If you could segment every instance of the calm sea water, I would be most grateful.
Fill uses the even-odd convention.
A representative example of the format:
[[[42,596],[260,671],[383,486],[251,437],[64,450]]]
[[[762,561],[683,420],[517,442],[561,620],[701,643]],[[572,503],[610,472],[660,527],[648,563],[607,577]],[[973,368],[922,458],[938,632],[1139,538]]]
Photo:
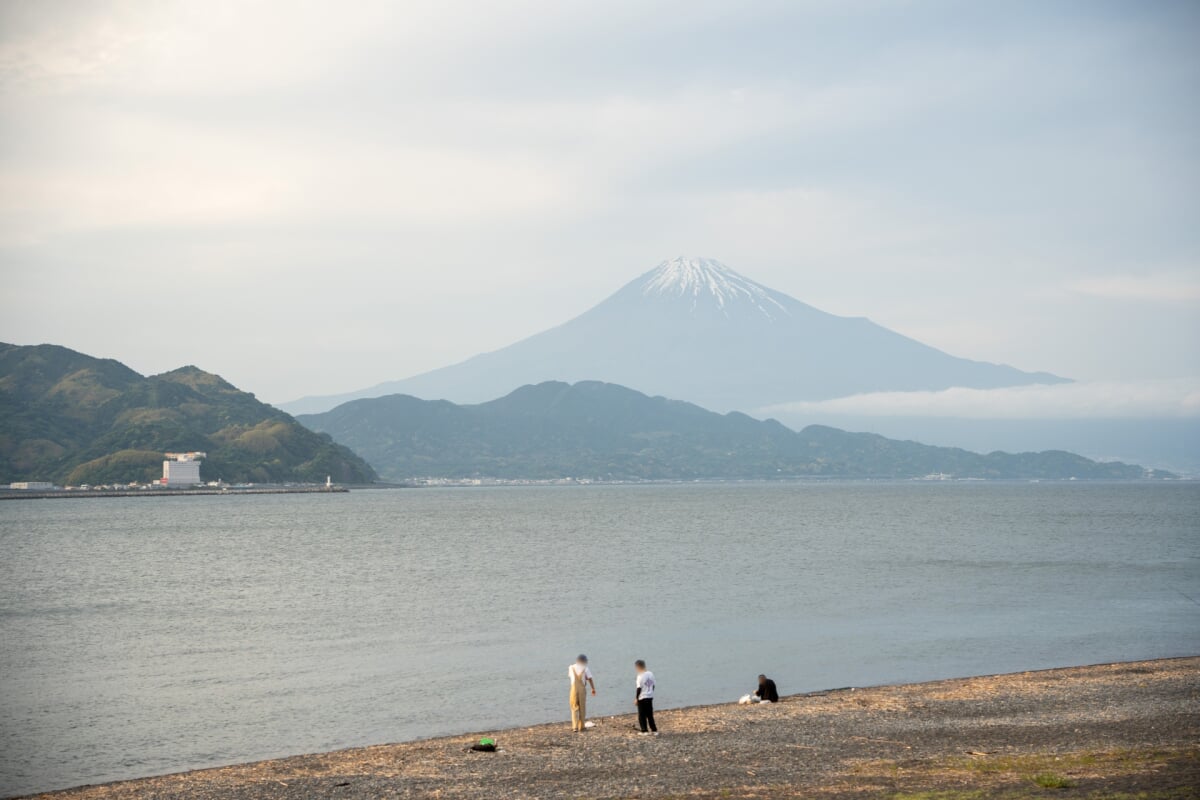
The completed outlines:
[[[356,492],[352,494],[5,502],[0,512],[0,795],[276,756],[568,718],[565,668],[580,650],[590,654],[600,693],[588,708],[596,716],[632,709],[633,658],[646,658],[658,676],[660,707],[729,700],[750,691],[759,672],[771,674],[784,692],[1200,653],[1200,484],[853,484],[617,486]]]

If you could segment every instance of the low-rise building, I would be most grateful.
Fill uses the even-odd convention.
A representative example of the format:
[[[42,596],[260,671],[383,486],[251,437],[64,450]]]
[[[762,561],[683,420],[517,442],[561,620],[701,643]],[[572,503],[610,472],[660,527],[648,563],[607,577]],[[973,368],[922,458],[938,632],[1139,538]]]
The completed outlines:
[[[55,485],[51,482],[39,481],[20,481],[10,483],[9,488],[13,490],[37,490],[44,491],[54,489]]]
[[[168,487],[195,486],[203,483],[200,474],[200,461],[207,456],[205,452],[188,452],[186,453],[166,453],[166,459],[163,463],[163,474],[160,483]]]

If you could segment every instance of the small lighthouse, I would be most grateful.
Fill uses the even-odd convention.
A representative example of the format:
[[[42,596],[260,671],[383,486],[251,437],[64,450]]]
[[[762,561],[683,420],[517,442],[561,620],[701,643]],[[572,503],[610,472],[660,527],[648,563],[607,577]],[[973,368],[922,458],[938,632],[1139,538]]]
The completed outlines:
[[[327,489],[331,489],[332,487],[331,476],[327,475],[327,477],[325,487]]]

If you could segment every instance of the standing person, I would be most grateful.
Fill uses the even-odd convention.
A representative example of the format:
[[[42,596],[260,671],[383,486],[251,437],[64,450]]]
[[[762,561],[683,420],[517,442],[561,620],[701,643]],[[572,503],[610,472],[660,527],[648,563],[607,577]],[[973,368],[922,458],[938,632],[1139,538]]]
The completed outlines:
[[[775,703],[779,702],[779,694],[775,682],[761,673],[758,677],[758,686],[752,696],[756,702],[766,702]]]
[[[581,732],[585,730],[586,715],[587,685],[590,685],[591,695],[596,696],[596,690],[592,674],[588,666],[588,660],[586,655],[580,654],[575,663],[569,666],[569,677],[571,684],[569,699],[572,717],[573,732]]]
[[[645,660],[635,660],[636,680],[636,687],[635,702],[638,712],[638,719],[641,736],[652,732],[656,737],[658,733],[653,712],[653,700],[655,688],[655,679],[653,673],[647,669]]]

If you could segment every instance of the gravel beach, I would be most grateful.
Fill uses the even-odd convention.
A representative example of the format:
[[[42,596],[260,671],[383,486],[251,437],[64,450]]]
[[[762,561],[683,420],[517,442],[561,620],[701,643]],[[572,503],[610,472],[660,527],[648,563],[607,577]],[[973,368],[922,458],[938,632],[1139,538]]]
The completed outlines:
[[[591,731],[572,735],[569,722],[303,756],[67,790],[40,797],[74,800],[137,798],[282,798],[286,800],[401,797],[478,798],[628,798],[907,797],[946,800],[986,797],[1200,798],[1200,657],[1060,669],[897,686],[836,690],[787,697],[769,706],[719,705],[657,711],[661,737],[637,736],[634,715],[601,718]],[[468,746],[484,734],[498,739],[499,753],[473,753]]]

